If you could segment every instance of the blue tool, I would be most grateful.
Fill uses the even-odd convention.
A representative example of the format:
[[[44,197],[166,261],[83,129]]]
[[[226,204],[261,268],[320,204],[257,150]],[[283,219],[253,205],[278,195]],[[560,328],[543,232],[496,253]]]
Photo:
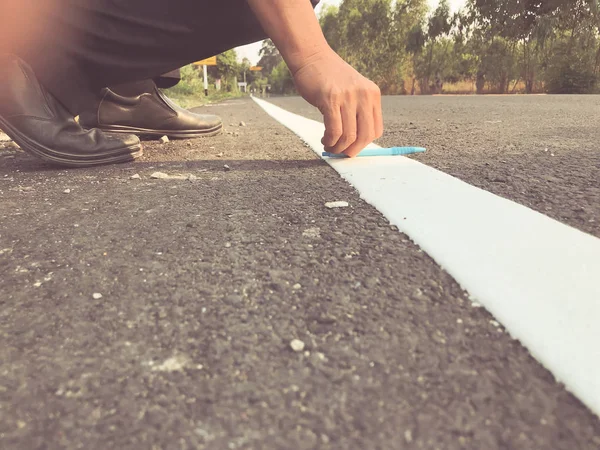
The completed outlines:
[[[360,157],[367,156],[394,156],[425,152],[426,150],[425,148],[417,147],[394,147],[390,148],[378,148],[364,149],[356,156]],[[333,158],[345,158],[348,156],[344,154],[336,154],[328,152],[323,152],[322,156]]]

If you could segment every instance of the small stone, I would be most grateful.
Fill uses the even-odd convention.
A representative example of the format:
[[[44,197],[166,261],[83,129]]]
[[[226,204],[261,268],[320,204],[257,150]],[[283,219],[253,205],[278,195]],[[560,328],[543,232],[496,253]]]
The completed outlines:
[[[228,242],[226,243],[225,244],[225,248],[231,248],[232,244]]]
[[[410,443],[413,441],[412,431],[410,430],[406,430],[404,433],[405,442]]]
[[[102,298],[103,297],[101,293],[93,293],[92,297],[94,298],[92,299],[98,300]]]
[[[152,371],[165,372],[169,373],[182,371],[189,365],[190,361],[186,356],[179,355],[167,359],[161,364],[157,366],[152,366]]]
[[[305,347],[305,343],[303,341],[296,339],[295,339],[290,342],[290,346],[294,352],[301,352],[303,351]]]
[[[7,142],[11,141],[10,137],[4,133],[0,131],[0,142]]]
[[[226,171],[230,171],[231,169],[231,167],[227,165],[225,165],[223,166]]]
[[[246,127],[246,123],[243,121],[242,120],[239,124],[240,127]]]
[[[233,294],[227,296],[223,299],[224,303],[228,304],[232,306],[238,306],[243,303],[243,299],[242,297],[238,295]]]
[[[131,176],[130,179],[134,180],[141,179],[140,175],[139,174],[135,174]]]
[[[169,175],[165,173],[159,172],[153,172],[155,173],[151,174],[150,178],[155,179],[168,179],[169,177]]]
[[[20,420],[18,421],[17,422],[17,427],[20,429],[22,429],[26,427],[26,422]]]
[[[500,326],[499,322],[498,322],[494,320],[490,320],[489,323],[493,326],[497,328],[497,327],[501,327]]]
[[[63,192],[63,193],[68,194],[72,193],[71,192],[71,190],[69,189],[65,189]]]
[[[163,144],[165,144],[171,141],[169,140],[168,136],[165,135],[160,138],[160,142]]]
[[[320,228],[316,227],[312,228],[310,228],[303,231],[302,235],[305,237],[312,238],[320,238]]]
[[[334,201],[336,202],[331,202],[325,203],[325,206],[330,209],[340,208],[344,208],[349,206],[349,203],[344,201]]]
[[[216,155],[216,156],[220,158],[221,156],[222,158],[224,154],[222,152]]]
[[[302,288],[301,284],[297,283],[295,284],[294,284],[293,288],[294,290],[298,290]]]
[[[463,320],[459,318],[458,320],[457,318],[457,323],[459,324],[463,324]]]

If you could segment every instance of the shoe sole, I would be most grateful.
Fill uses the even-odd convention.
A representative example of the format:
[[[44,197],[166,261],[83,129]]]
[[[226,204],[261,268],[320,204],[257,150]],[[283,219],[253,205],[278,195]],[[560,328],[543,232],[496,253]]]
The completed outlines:
[[[148,129],[128,126],[114,125],[98,126],[102,131],[114,133],[133,134],[152,137],[155,138],[159,138],[165,135],[173,139],[185,139],[207,137],[215,136],[221,134],[224,126],[222,124],[212,128],[204,130],[164,130]]]
[[[13,127],[4,119],[0,115],[0,126],[9,137],[23,150],[32,155],[44,160],[61,165],[75,167],[81,167],[112,164],[130,162],[143,155],[143,151],[141,143],[119,149],[106,153],[90,155],[78,155],[63,153],[59,151],[51,149],[33,141]]]

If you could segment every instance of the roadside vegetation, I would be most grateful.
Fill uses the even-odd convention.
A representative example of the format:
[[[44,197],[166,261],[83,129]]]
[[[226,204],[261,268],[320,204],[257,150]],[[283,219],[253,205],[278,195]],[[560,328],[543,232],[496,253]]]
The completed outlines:
[[[339,7],[325,7],[321,12],[320,21],[328,42],[339,54],[362,73],[377,83],[385,94],[469,94],[546,93],[577,94],[598,93],[600,86],[600,17],[596,0],[469,0],[462,10],[451,14],[447,0],[442,0],[435,10],[429,9],[427,0],[342,0]],[[232,50],[218,57],[219,65],[210,69],[211,78],[224,80],[221,92],[216,92],[211,82],[211,98],[240,95],[235,80],[242,80],[244,71],[250,88],[259,94],[269,86],[269,92],[277,94],[295,94],[291,75],[274,45],[268,40],[263,42],[258,65],[263,69],[259,72],[249,72],[249,61],[238,63]],[[187,68],[182,82],[176,89],[177,93],[203,92],[201,72],[194,68]]]

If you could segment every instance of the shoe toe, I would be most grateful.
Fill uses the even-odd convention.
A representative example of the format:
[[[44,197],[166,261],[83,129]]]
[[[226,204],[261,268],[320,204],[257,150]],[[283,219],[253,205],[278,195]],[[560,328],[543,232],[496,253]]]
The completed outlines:
[[[131,147],[135,146],[140,145],[140,141],[139,137],[133,134],[119,134],[105,133],[109,142],[113,143],[121,147]]]
[[[188,117],[190,124],[189,128],[193,129],[204,130],[211,130],[222,126],[222,121],[220,117],[215,115],[207,114],[199,114],[190,112]]]

